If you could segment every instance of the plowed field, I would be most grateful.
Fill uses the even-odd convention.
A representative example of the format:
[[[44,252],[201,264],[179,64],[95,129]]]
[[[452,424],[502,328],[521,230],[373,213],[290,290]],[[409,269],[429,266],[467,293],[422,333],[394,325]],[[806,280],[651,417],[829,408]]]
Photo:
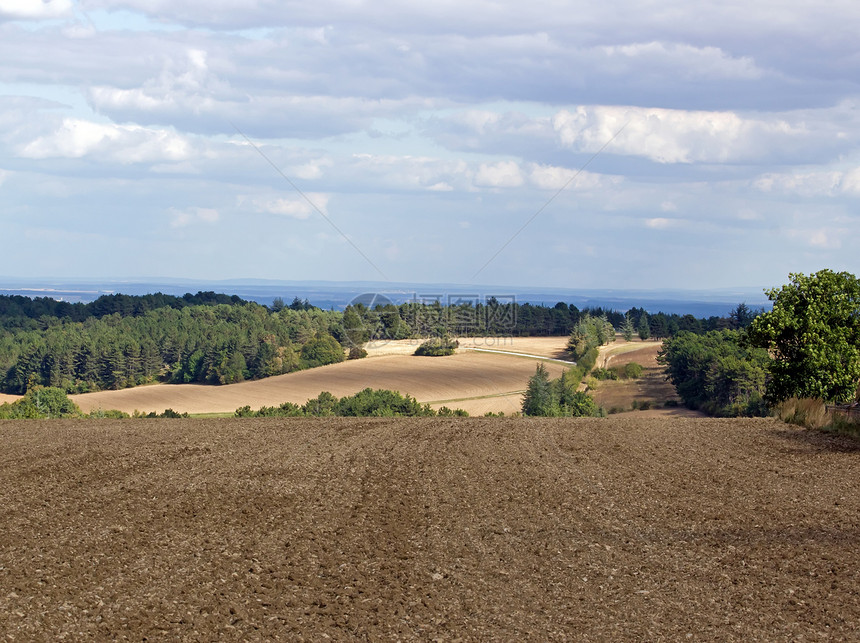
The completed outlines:
[[[0,422],[0,639],[19,641],[93,640],[282,641],[360,640],[640,640],[856,640],[860,631],[860,454],[856,442],[791,428],[774,420],[642,419],[631,415],[606,419],[265,419]]]

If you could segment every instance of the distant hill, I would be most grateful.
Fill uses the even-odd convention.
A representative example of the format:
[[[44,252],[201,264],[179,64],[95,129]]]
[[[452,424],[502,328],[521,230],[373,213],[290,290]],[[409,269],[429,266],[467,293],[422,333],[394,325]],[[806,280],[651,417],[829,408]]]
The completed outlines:
[[[47,297],[71,303],[87,303],[110,294],[143,295],[157,293],[179,296],[189,292],[212,291],[236,296],[268,306],[278,297],[288,302],[297,297],[325,310],[343,310],[351,301],[365,294],[380,294],[395,304],[416,300],[425,302],[439,299],[443,304],[462,300],[483,301],[493,297],[503,302],[510,301],[551,306],[560,301],[582,308],[600,308],[624,311],[634,307],[641,307],[650,313],[691,314],[697,317],[724,316],[737,304],[745,303],[752,308],[771,307],[761,288],[747,287],[713,290],[677,290],[665,289],[643,290],[555,288],[450,284],[441,283],[425,284],[412,283],[243,280],[210,281],[166,279],[115,282],[30,280],[18,278],[0,277],[0,295],[21,295],[29,297]]]

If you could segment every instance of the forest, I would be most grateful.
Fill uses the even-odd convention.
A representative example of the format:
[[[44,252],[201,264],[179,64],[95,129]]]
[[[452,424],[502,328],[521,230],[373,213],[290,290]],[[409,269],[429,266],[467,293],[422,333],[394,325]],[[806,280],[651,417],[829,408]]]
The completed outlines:
[[[638,307],[624,313],[598,308],[581,310],[562,301],[552,307],[496,301],[456,303],[445,307],[439,302],[379,306],[371,310],[358,303],[342,312],[322,310],[296,298],[288,306],[278,299],[269,307],[211,291],[177,297],[159,293],[144,296],[106,295],[89,304],[72,304],[39,297],[0,296],[0,393],[23,394],[35,386],[55,387],[71,393],[125,388],[154,382],[228,384],[324,365],[363,355],[361,348],[367,341],[452,336],[569,336],[584,317],[603,319],[608,326],[632,325],[641,337],[668,338],[682,331],[701,333],[716,329],[739,327],[753,313],[741,305],[727,318],[698,319],[690,315],[650,314]]]

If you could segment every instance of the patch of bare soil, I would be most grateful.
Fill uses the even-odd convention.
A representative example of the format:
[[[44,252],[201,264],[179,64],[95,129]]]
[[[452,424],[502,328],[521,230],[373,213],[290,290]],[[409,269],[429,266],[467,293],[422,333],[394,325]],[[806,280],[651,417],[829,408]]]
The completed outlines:
[[[774,420],[646,419],[618,416],[608,419],[479,419],[183,420],[0,422],[0,638],[17,641],[96,640],[528,640],[856,640],[860,625],[860,513],[860,452],[856,442],[791,428]]]

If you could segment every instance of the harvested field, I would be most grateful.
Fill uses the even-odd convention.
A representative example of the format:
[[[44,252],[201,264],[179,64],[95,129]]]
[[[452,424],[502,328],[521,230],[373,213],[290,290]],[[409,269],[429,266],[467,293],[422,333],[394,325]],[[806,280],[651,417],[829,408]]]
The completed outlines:
[[[0,421],[0,638],[11,640],[527,640],[856,640],[860,625],[860,495],[856,494],[860,457],[857,442],[792,428],[775,420],[643,419],[619,416],[608,419],[431,419]]]
[[[486,352],[463,351],[448,357],[416,357],[409,355],[387,355],[352,361],[260,380],[225,386],[187,385],[156,385],[70,396],[86,412],[96,409],[117,409],[130,413],[135,410],[161,412],[168,407],[178,412],[199,413],[230,413],[245,405],[255,408],[277,405],[287,401],[301,404],[325,390],[337,396],[350,395],[367,387],[397,390],[424,402],[481,397],[524,390],[538,360]],[[559,376],[566,366],[549,361],[546,366],[554,378]],[[510,413],[510,405],[500,400],[498,409]]]
[[[624,365],[628,363],[636,363],[643,367],[643,377],[630,380],[608,380],[599,382],[596,389],[589,392],[598,404],[608,410],[612,409],[630,411],[634,402],[648,401],[654,404],[662,405],[669,401],[680,404],[680,400],[673,385],[666,380],[663,366],[657,363],[657,356],[662,348],[662,342],[625,342],[621,341],[602,348],[598,364],[604,368]],[[703,413],[680,407],[653,409],[643,413],[653,416],[659,415],[693,417],[704,417]]]
[[[11,403],[21,398],[20,396],[10,395],[0,393],[0,404],[7,403]]]
[[[494,350],[530,355],[536,355],[554,359],[570,360],[566,349],[568,337],[463,337],[458,339],[461,352],[473,349]],[[369,342],[365,347],[370,357],[393,354],[412,355],[417,347],[424,341],[420,339],[380,341]]]

